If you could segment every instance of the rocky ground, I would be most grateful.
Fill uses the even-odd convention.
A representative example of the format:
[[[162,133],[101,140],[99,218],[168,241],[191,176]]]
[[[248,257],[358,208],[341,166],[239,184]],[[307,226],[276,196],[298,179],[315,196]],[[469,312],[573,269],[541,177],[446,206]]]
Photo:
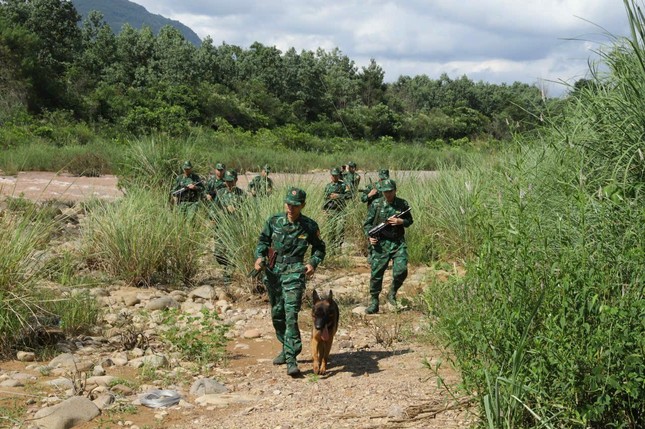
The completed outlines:
[[[14,359],[0,362],[0,427],[17,428],[248,428],[469,428],[476,419],[467,398],[456,398],[437,381],[441,380],[455,393],[459,375],[445,362],[436,372],[428,369],[427,364],[435,368],[444,354],[426,334],[426,321],[419,298],[422,288],[432,276],[447,274],[427,267],[413,267],[400,295],[409,308],[398,312],[385,308],[377,315],[364,315],[369,271],[364,258],[355,258],[347,270],[329,270],[322,267],[307,285],[307,297],[299,317],[304,349],[299,359],[302,377],[288,378],[285,366],[274,366],[271,361],[279,349],[271,323],[266,293],[252,292],[248,279],[239,278],[226,285],[217,267],[200,277],[193,288],[175,290],[160,288],[134,288],[118,284],[93,288],[90,293],[100,303],[103,313],[93,336],[63,338],[55,325],[49,329],[44,340],[52,342],[47,354],[37,357],[27,350],[17,353]],[[164,340],[164,333],[173,327],[163,318],[167,308],[175,308],[179,317],[176,324],[186,335],[200,325],[204,313],[219,315],[218,326],[228,326],[226,356],[219,363],[196,362],[184,358]],[[313,375],[309,341],[311,330],[311,291],[315,288],[322,293],[332,289],[341,309],[340,327],[334,341],[327,375]],[[168,395],[179,396],[177,404],[162,408],[151,408],[146,400],[154,389],[164,389]],[[78,290],[49,285],[63,293],[75,294]]]

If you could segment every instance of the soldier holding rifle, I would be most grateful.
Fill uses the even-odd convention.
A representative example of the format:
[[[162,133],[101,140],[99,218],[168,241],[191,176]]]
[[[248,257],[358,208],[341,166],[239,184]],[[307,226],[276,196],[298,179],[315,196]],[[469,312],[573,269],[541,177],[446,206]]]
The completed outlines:
[[[177,176],[171,194],[173,201],[178,207],[181,213],[185,214],[189,220],[193,219],[199,206],[199,202],[204,190],[203,180],[197,174],[192,171],[193,167],[191,161],[185,161],[182,166],[183,173]]]
[[[369,259],[371,264],[370,293],[370,303],[366,310],[367,315],[379,312],[379,296],[382,289],[383,277],[390,260],[392,260],[392,282],[387,297],[387,302],[397,308],[396,294],[402,285],[408,274],[408,262],[407,245],[405,239],[405,229],[413,223],[413,219],[407,201],[396,196],[396,182],[391,179],[383,179],[377,183],[377,188],[384,196],[373,201],[369,209],[367,217],[363,225],[364,231],[368,238],[371,250]]]

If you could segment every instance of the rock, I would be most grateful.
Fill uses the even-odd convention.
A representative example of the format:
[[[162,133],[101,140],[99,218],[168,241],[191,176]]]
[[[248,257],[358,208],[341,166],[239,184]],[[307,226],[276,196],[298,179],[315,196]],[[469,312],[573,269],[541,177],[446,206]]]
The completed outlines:
[[[365,311],[367,307],[365,306],[359,306],[352,309],[351,313],[359,315],[364,315],[366,314]]]
[[[100,410],[104,410],[106,409],[115,402],[115,396],[112,394],[107,393],[109,394],[103,394],[95,399],[94,398],[93,402]]]
[[[85,372],[89,371],[93,368],[94,364],[89,361],[83,361],[77,356],[70,353],[64,353],[51,360],[48,366],[52,368],[58,368],[63,369],[68,371],[81,372]]]
[[[106,373],[105,369],[102,366],[98,365],[96,366],[95,366],[92,372],[92,375],[95,376],[104,376]]]
[[[224,393],[222,394],[206,394],[196,399],[196,403],[200,405],[205,406],[226,407],[233,404],[244,404],[254,402],[258,400],[255,396],[233,393]]]
[[[154,355],[144,356],[139,358],[133,359],[127,365],[137,368],[144,366],[148,366],[152,368],[160,368],[168,365],[168,360],[166,356],[157,354],[158,355]]]
[[[125,385],[121,384],[114,385],[111,389],[112,392],[123,396],[129,396],[134,394],[135,393],[133,389]]]
[[[35,361],[35,353],[32,352],[18,351],[16,355],[17,360],[23,362],[31,362]]]
[[[204,285],[191,290],[188,295],[191,299],[200,298],[208,300],[216,299],[217,297],[215,290],[212,286]]]
[[[51,380],[46,382],[45,384],[55,387],[63,389],[72,389],[74,388],[74,384],[72,380],[68,378],[56,378],[58,379]]]
[[[401,420],[407,417],[405,411],[403,407],[399,405],[394,404],[389,408],[387,416],[389,419]]]
[[[227,300],[221,299],[215,303],[216,307],[218,307],[223,314],[225,312],[232,307],[230,305]]]
[[[179,303],[170,296],[165,296],[163,297],[157,298],[150,300],[146,306],[146,309],[151,311],[158,310],[163,310],[169,308],[179,308]]]
[[[99,408],[91,401],[84,397],[78,396],[74,396],[54,406],[41,409],[35,414],[34,419],[39,429],[67,429],[82,423],[87,422],[98,416],[100,412]]]
[[[23,387],[24,383],[20,380],[13,379],[9,379],[1,382],[0,383],[0,387]]]
[[[176,301],[182,303],[186,301],[187,299],[187,295],[184,291],[178,290],[173,290],[170,294]]]
[[[127,307],[132,307],[140,303],[141,301],[137,294],[135,293],[127,293],[129,294],[125,294],[121,297],[124,303]]]
[[[93,386],[107,386],[115,380],[118,378],[114,376],[105,375],[103,376],[95,376],[87,378],[86,383],[86,385],[90,387]]]
[[[257,329],[249,329],[244,332],[242,336],[244,337],[242,338],[251,339],[258,338],[262,336],[261,332]]]
[[[228,389],[222,384],[215,380],[208,378],[202,378],[194,382],[190,389],[190,394],[194,396],[202,396],[208,394],[219,394],[228,392]]]

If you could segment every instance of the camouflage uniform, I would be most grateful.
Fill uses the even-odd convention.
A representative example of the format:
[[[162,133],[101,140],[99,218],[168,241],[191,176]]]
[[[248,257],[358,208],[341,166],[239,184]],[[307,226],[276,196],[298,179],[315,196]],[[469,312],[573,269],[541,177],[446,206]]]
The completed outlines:
[[[313,220],[301,214],[294,223],[290,223],[286,213],[273,215],[267,220],[259,237],[259,241],[255,251],[256,258],[266,258],[269,252],[269,247],[273,249],[276,255],[275,264],[272,268],[266,267],[263,280],[268,292],[271,308],[272,321],[276,332],[276,336],[283,346],[282,356],[284,361],[274,361],[274,363],[286,363],[290,365],[296,365],[296,357],[303,350],[298,322],[298,314],[300,310],[303,293],[305,289],[305,267],[304,256],[310,244],[312,248],[308,264],[315,268],[323,261],[326,251],[325,243],[320,237],[320,233],[317,223]],[[300,205],[305,201],[306,195],[304,191],[293,187],[287,194],[285,204]]]
[[[408,262],[407,245],[405,241],[405,229],[413,223],[412,214],[409,212],[402,216],[403,224],[389,226],[382,231],[378,237],[379,241],[371,247],[370,264],[371,264],[370,293],[371,300],[369,309],[373,309],[372,313],[378,311],[378,301],[382,286],[384,274],[390,260],[392,260],[392,272],[393,280],[388,295],[388,302],[396,304],[396,294],[406,278],[408,273],[407,266]],[[363,226],[365,234],[369,237],[368,232],[371,228],[385,221],[390,217],[400,213],[409,207],[407,201],[395,196],[392,203],[388,203],[384,196],[375,200],[368,210],[368,214]],[[396,189],[395,181],[388,179],[379,182],[379,189],[384,190]]]
[[[226,186],[218,190],[214,202],[214,206],[230,216],[234,215],[243,203],[246,197],[246,193],[238,187],[234,186],[230,189]],[[229,282],[231,278],[231,268],[225,247],[220,238],[222,234],[216,234],[215,239],[214,255],[218,263],[224,267],[224,281]],[[227,170],[224,176],[224,182],[233,182],[237,180],[237,174],[235,170]]]
[[[344,172],[342,178],[343,182],[346,184],[347,190],[353,197],[355,197],[360,183],[361,178],[359,174],[354,170],[353,172],[348,170],[348,171]],[[349,167],[356,168],[356,164],[353,162],[349,162],[348,165]]]
[[[368,210],[371,205],[377,198],[380,198],[384,195],[378,190],[377,185],[381,180],[389,179],[389,169],[382,169],[378,171],[379,180],[375,183],[369,183],[363,191],[361,197],[361,201],[368,204]],[[369,198],[368,193],[373,189],[377,189],[377,193]]]
[[[205,189],[205,193],[211,197],[210,201],[207,205],[209,206],[209,215],[212,219],[216,219],[216,203],[217,191],[225,187],[225,182],[223,178],[219,179],[215,174],[211,174],[207,179]],[[225,171],[225,165],[221,163],[217,163],[215,167],[216,170]]]
[[[347,188],[344,181],[340,180],[336,182],[331,182],[327,184],[324,190],[324,197],[325,201],[322,209],[328,214],[328,218],[330,225],[330,235],[329,242],[332,249],[342,246],[345,221],[345,215],[344,210],[346,206],[347,198],[351,196],[347,192]],[[330,175],[340,175],[340,171],[336,168],[330,170]],[[329,196],[333,193],[341,195],[334,199]]]
[[[273,190],[273,181],[268,176],[271,170],[269,166],[265,165],[262,170],[267,174],[265,175],[257,175],[249,182],[248,187],[248,192],[255,197],[256,196],[267,196],[271,194]]]
[[[184,174],[181,174],[176,177],[174,185],[171,191],[171,195],[176,198],[177,204],[180,212],[186,215],[188,219],[193,220],[199,206],[199,202],[204,190],[204,186],[202,180],[199,175],[191,171],[188,175]],[[185,170],[192,170],[192,165],[189,161],[185,161],[182,167]],[[195,189],[188,189],[187,186],[191,184],[196,184]]]

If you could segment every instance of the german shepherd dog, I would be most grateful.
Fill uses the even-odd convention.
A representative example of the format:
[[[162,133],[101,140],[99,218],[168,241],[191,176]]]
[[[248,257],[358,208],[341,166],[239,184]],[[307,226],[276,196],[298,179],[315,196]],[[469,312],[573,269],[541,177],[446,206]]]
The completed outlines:
[[[313,362],[313,373],[320,375],[326,373],[327,362],[332,345],[334,336],[338,328],[339,320],[339,308],[333,297],[331,289],[324,299],[319,296],[315,289],[313,292],[313,306],[312,310],[313,324],[311,342]]]

